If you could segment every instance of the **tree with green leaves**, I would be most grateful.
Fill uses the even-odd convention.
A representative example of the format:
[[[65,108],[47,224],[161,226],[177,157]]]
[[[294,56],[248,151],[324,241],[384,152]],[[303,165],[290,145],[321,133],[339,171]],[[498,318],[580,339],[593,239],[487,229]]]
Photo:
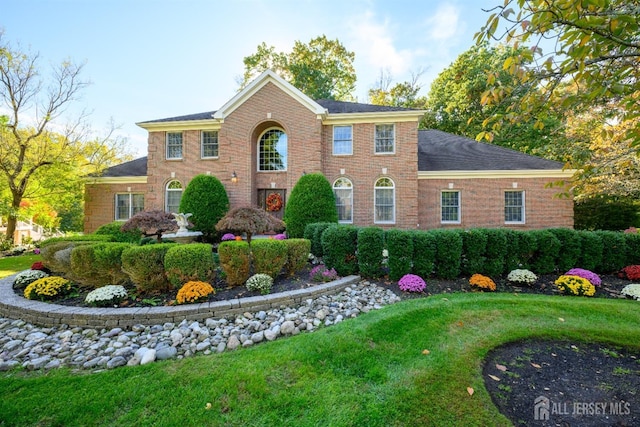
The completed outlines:
[[[348,101],[354,100],[353,93],[355,89],[356,75],[353,63],[356,54],[347,50],[338,40],[330,40],[324,35],[313,39],[307,44],[295,40],[293,49],[290,53],[276,52],[273,46],[269,47],[263,42],[254,54],[244,58],[245,70],[240,83],[241,90],[258,75],[266,70],[271,69],[312,99],[330,99]]]
[[[524,84],[508,72],[502,69],[502,65],[507,59],[521,54],[522,49],[503,45],[490,46],[487,42],[473,46],[464,52],[432,82],[426,105],[428,112],[421,123],[426,127],[474,138],[484,131],[483,124],[495,115],[505,114],[509,102],[515,102],[534,88],[530,88],[528,84]],[[491,135],[490,141],[494,144],[524,152],[563,161],[561,146],[564,141],[562,130],[563,118],[561,112],[553,111],[553,106],[549,105],[547,109],[549,113],[545,121],[545,126],[540,127],[535,119],[516,123],[507,123],[502,130]],[[483,103],[483,95],[492,84],[498,84],[503,88],[509,88],[510,94],[508,101],[489,105]]]
[[[187,186],[181,199],[179,209],[180,213],[192,213],[190,220],[194,225],[194,230],[201,231],[205,237],[210,238],[216,234],[216,225],[223,217],[229,209],[229,199],[225,188],[218,178],[210,175],[201,174],[194,176]]]
[[[7,221],[6,237],[11,240],[16,227],[22,200],[29,197],[36,198],[42,195],[45,187],[55,185],[47,174],[56,168],[64,169],[72,165],[83,167],[89,172],[97,171],[113,162],[122,149],[122,141],[108,137],[87,142],[88,132],[82,116],[62,131],[54,132],[50,129],[62,115],[70,104],[77,100],[80,92],[88,84],[80,78],[82,66],[66,61],[54,67],[50,76],[43,78],[38,63],[39,55],[19,51],[6,42],[0,31],[0,101],[9,114],[0,117],[0,176],[8,193],[9,203],[6,213]],[[57,185],[66,181],[55,181]]]
[[[324,175],[320,173],[310,173],[302,176],[295,185],[291,192],[285,208],[284,220],[288,237],[293,238],[299,238],[303,237],[305,228],[309,224],[319,222],[327,222],[338,223],[338,217],[334,193],[331,185]]]
[[[547,113],[546,104],[560,105],[566,111],[601,108],[618,122],[633,120],[640,116],[640,17],[638,0],[505,0],[503,4],[492,9],[486,24],[475,37],[478,42],[494,39],[502,41],[520,49],[517,56],[506,58],[501,67],[529,89],[523,96],[511,99],[506,109],[494,115],[480,136],[490,138],[492,134],[500,132],[504,124],[536,119],[539,127],[543,126]],[[503,88],[498,81],[492,81],[483,98],[483,105],[497,104],[509,99],[517,86]],[[632,146],[640,145],[640,127],[629,125],[623,137]],[[573,90],[563,90],[568,81],[574,85]]]

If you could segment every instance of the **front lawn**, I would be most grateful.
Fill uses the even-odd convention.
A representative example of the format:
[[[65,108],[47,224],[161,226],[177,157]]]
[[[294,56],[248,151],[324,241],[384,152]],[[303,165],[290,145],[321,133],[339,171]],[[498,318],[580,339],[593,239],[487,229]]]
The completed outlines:
[[[41,261],[41,255],[30,254],[28,255],[14,256],[4,257],[0,258],[0,279],[11,275],[30,268],[33,263],[37,261]]]
[[[322,330],[231,352],[89,374],[74,374],[67,370],[31,373],[16,370],[0,374],[0,426],[66,425],[171,426],[177,425],[244,426],[292,425],[299,426],[502,426],[511,424],[493,405],[482,378],[482,361],[490,349],[505,343],[529,338],[558,339],[605,343],[640,350],[640,307],[637,301],[534,295],[459,293],[405,301]]]

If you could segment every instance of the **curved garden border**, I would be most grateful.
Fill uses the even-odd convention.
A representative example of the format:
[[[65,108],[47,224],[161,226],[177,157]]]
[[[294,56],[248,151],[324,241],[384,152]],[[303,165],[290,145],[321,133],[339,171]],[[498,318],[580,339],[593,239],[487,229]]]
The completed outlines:
[[[193,321],[202,321],[208,318],[220,318],[245,312],[275,309],[285,306],[300,305],[304,300],[337,293],[360,280],[360,276],[349,276],[330,282],[321,284],[308,288],[274,294],[195,304],[155,307],[95,308],[66,306],[30,300],[17,295],[12,288],[13,275],[0,280],[0,316],[20,320],[41,326],[50,327],[65,324],[72,327],[115,327],[128,328],[136,324],[149,325],[169,322],[178,323],[185,319]]]

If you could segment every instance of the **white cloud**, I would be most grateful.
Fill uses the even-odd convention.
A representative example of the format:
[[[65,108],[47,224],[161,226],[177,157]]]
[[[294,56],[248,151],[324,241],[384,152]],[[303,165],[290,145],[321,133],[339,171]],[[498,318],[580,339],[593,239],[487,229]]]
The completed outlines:
[[[392,32],[388,21],[380,22],[376,22],[374,15],[370,11],[364,14],[352,19],[349,24],[351,28],[350,34],[353,39],[353,43],[352,50],[357,52],[356,62],[361,57],[365,66],[374,72],[370,74],[378,75],[380,70],[389,70],[393,76],[401,75],[407,72],[411,68],[414,54],[411,50],[405,49],[400,50],[396,48],[394,39],[391,34]],[[364,73],[360,72],[366,70],[357,70],[359,75]]]
[[[462,31],[460,20],[460,10],[458,7],[445,3],[440,5],[433,15],[427,19],[428,37],[430,39],[441,41],[447,41],[457,37]]]

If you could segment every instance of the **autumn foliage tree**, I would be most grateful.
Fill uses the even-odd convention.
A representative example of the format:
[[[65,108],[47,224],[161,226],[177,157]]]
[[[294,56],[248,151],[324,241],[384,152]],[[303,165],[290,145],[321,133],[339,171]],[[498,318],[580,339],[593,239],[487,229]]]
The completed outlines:
[[[503,4],[492,9],[486,24],[476,36],[476,41],[499,40],[516,48],[525,47],[518,56],[506,58],[501,67],[524,84],[534,89],[510,103],[505,112],[495,115],[485,123],[487,129],[479,135],[490,139],[492,133],[499,132],[505,123],[536,118],[539,126],[543,126],[548,103],[561,106],[565,111],[578,111],[599,106],[607,109],[618,122],[633,120],[640,116],[640,65],[640,25],[639,2],[635,0],[582,0],[505,0]],[[494,80],[483,96],[483,102],[487,105],[500,103],[509,98],[513,89],[501,86],[499,81]],[[628,126],[623,137],[632,146],[640,145],[640,127]],[[562,90],[569,81],[574,85],[574,90]]]
[[[126,232],[138,230],[145,236],[150,237],[155,236],[158,242],[161,242],[163,233],[176,231],[178,228],[177,221],[171,213],[157,210],[139,212],[133,216],[122,225],[121,231]]]
[[[284,222],[263,210],[257,207],[237,207],[229,211],[216,225],[216,229],[221,232],[229,231],[241,234],[246,234],[247,242],[250,244],[252,236],[258,234],[274,231],[276,232],[284,230],[285,226]]]

